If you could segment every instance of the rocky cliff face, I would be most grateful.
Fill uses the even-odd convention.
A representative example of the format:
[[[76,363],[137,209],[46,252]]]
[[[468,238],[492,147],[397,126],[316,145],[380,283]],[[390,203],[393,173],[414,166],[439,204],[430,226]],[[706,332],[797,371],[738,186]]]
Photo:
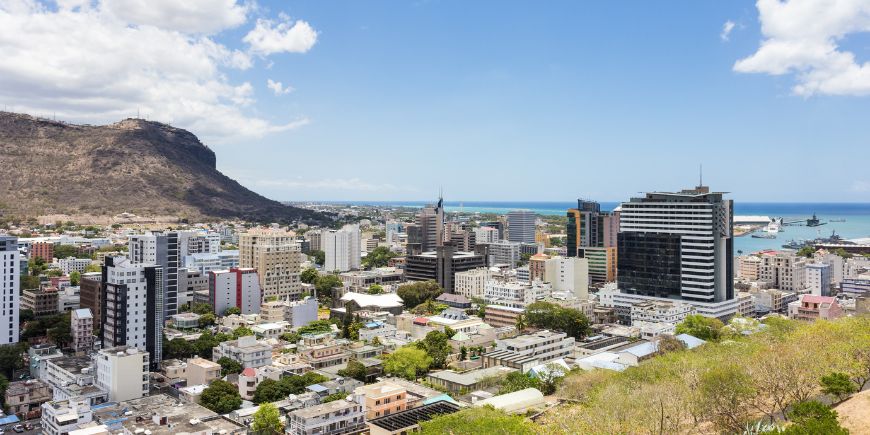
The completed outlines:
[[[216,170],[216,155],[190,132],[163,124],[137,119],[128,119],[106,126],[75,125],[36,118],[26,115],[0,112],[0,208],[9,214],[32,216],[57,213],[74,214],[111,215],[124,212],[146,215],[173,215],[188,219],[235,218],[263,221],[321,221],[326,218],[318,213],[284,205],[252,192]]]

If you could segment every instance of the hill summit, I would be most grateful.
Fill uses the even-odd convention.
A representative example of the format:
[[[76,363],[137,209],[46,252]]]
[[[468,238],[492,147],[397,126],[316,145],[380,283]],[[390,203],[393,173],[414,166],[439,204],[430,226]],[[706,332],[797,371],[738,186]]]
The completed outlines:
[[[0,112],[0,159],[3,163],[3,175],[0,179],[0,209],[8,214],[30,216],[49,214],[70,214],[111,215],[127,212],[143,215],[169,215],[191,219],[239,218],[248,220],[286,222],[298,220],[309,222],[323,221],[325,216],[315,212],[285,205],[255,193],[216,170],[216,154],[190,132],[161,123],[139,119],[128,119],[106,126],[77,125],[8,112]]]

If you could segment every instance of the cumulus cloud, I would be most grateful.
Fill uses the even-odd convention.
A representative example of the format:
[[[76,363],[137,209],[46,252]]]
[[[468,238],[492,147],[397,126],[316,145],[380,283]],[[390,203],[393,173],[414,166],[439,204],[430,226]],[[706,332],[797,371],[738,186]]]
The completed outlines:
[[[728,41],[731,33],[735,26],[735,22],[728,20],[723,25],[723,26],[722,30],[720,34],[720,38],[724,41]]]
[[[231,49],[206,34],[238,25],[244,21],[244,7],[227,0],[197,0],[199,15],[173,19],[170,15],[182,13],[192,2],[143,0],[152,10],[145,13],[136,0],[104,0],[100,2],[64,0],[54,9],[32,0],[0,0],[0,101],[11,110],[34,114],[54,113],[61,119],[99,123],[125,118],[139,112],[143,117],[187,128],[209,140],[221,140],[237,136],[256,137],[305,125],[309,121],[303,117],[277,123],[247,113],[254,103],[253,86],[248,82],[233,83],[227,77],[227,71],[249,69],[254,65],[248,52]],[[115,9],[122,5],[132,6],[120,16]]]
[[[287,94],[295,90],[292,86],[285,86],[280,82],[273,81],[272,79],[267,79],[267,87],[272,90],[275,95],[280,95]]]
[[[239,4],[234,0],[103,0],[102,4],[104,9],[122,20],[132,24],[153,26],[164,29],[173,30],[185,33],[196,33],[209,34],[241,25],[245,22],[248,9],[246,5]]]
[[[792,91],[797,95],[808,96],[820,94],[829,95],[870,95],[870,64],[857,62],[854,54],[841,48],[840,43],[849,34],[870,31],[870,0],[833,0],[829,1],[805,0],[792,0],[785,2],[778,0],[757,0],[757,6],[764,39],[755,53],[734,63],[734,71],[745,73],[763,73],[773,75],[793,74],[796,81]]]
[[[317,33],[307,22],[300,20],[293,22],[287,17],[282,16],[280,22],[264,19],[258,19],[255,27],[242,40],[249,44],[251,52],[263,55],[267,55],[284,52],[297,53],[305,53],[313,47],[317,40]]]

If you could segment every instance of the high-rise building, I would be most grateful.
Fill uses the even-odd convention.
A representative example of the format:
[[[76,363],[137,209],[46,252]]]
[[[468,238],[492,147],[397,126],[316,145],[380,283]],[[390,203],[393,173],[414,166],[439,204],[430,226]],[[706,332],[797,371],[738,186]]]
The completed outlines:
[[[165,269],[158,265],[135,263],[124,257],[107,257],[103,267],[101,305],[102,331],[102,344],[104,349],[120,346],[134,347],[147,352],[151,359],[151,368],[156,369],[162,357],[165,294],[163,286],[166,281],[163,276]]]
[[[254,229],[239,235],[239,268],[256,268],[260,281],[260,286],[263,298],[272,298],[296,300],[300,298],[302,290],[300,277],[302,258],[301,249],[293,233],[269,229]]]
[[[406,260],[405,276],[408,281],[419,281],[434,280],[449,293],[454,293],[454,279],[456,273],[483,267],[485,262],[483,256],[470,252],[457,252],[451,242],[447,242],[432,252],[425,252],[419,255],[408,256]]]
[[[591,285],[598,285],[611,282],[615,282],[617,277],[617,247],[580,247],[577,252],[577,257],[587,259],[589,266],[589,279]]]
[[[707,186],[699,186],[694,189],[674,193],[654,192],[622,204],[618,240],[618,283],[620,291],[625,294],[674,299],[710,304],[734,300],[732,218],[733,201],[724,199],[721,192],[710,192]]]
[[[30,247],[29,254],[30,262],[38,258],[43,259],[46,263],[50,263],[53,261],[54,249],[54,242],[44,242],[33,242]]]
[[[426,252],[433,251],[444,242],[444,230],[445,222],[443,206],[443,198],[439,198],[438,204],[425,206],[419,212],[416,217],[416,223],[406,225],[407,241],[406,247],[407,255],[417,255]]]
[[[209,291],[215,313],[222,315],[229,307],[236,307],[240,309],[242,314],[256,314],[260,312],[261,294],[256,268],[234,268],[229,270],[209,271]]]
[[[304,236],[309,242],[311,251],[322,251],[322,234],[321,230],[311,230],[306,232]]]
[[[163,298],[164,318],[178,313],[178,273],[183,256],[179,240],[187,238],[187,233],[169,231],[164,233],[153,233],[130,236],[128,244],[128,257],[131,263],[154,265],[163,268],[162,279]]]
[[[89,308],[72,309],[71,318],[71,333],[73,340],[72,346],[74,351],[86,353],[93,349],[94,339],[94,318]]]
[[[566,243],[567,256],[572,257],[577,256],[579,248],[590,247],[616,247],[619,228],[619,212],[601,212],[599,203],[592,201],[578,200],[578,207],[567,211],[568,222],[566,229],[567,236]]]
[[[113,348],[103,349],[94,355],[94,382],[96,386],[107,392],[110,401],[118,402],[136,399],[148,395],[149,389],[149,354],[131,346],[119,346]]]
[[[514,210],[507,213],[508,241],[519,243],[526,243],[535,244],[536,216],[534,212],[530,210]]]
[[[499,235],[499,231],[497,228],[483,226],[474,229],[475,239],[476,243],[494,243],[500,239]]]
[[[4,302],[0,312],[0,344],[10,344],[19,342],[20,281],[20,264],[17,238],[0,234],[0,262],[3,266],[0,278],[0,288]]]
[[[508,265],[511,269],[517,266],[521,258],[521,243],[503,240],[498,241],[487,245],[486,248],[487,258],[486,258],[488,266],[502,265]]]
[[[101,307],[102,281],[102,272],[89,272],[81,275],[80,282],[80,307],[90,310],[94,319],[93,324],[95,331],[100,331],[102,324],[102,311]],[[102,336],[98,332],[98,336]]]
[[[360,268],[361,258],[359,225],[354,224],[352,225],[345,225],[341,230],[330,230],[322,232],[322,244],[325,255],[324,270],[331,272],[336,271],[343,272]]]
[[[832,270],[830,264],[820,263],[813,263],[806,266],[806,281],[807,287],[810,293],[819,296],[831,296]]]
[[[588,289],[589,285],[588,270],[588,261],[586,258],[568,257],[554,257],[547,260],[545,266],[545,276],[544,281],[549,283],[553,286],[553,290],[558,291],[570,292],[579,299],[588,299]]]

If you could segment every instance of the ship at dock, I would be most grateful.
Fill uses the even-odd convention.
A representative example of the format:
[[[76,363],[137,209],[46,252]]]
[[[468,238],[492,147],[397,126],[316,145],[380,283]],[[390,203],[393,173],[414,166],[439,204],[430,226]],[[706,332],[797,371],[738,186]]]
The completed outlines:
[[[822,244],[852,244],[854,243],[844,239],[837,234],[835,230],[832,230],[831,236],[827,237],[820,237],[810,240],[792,240],[782,246],[783,248],[790,249],[799,250],[805,247],[813,247]]]

